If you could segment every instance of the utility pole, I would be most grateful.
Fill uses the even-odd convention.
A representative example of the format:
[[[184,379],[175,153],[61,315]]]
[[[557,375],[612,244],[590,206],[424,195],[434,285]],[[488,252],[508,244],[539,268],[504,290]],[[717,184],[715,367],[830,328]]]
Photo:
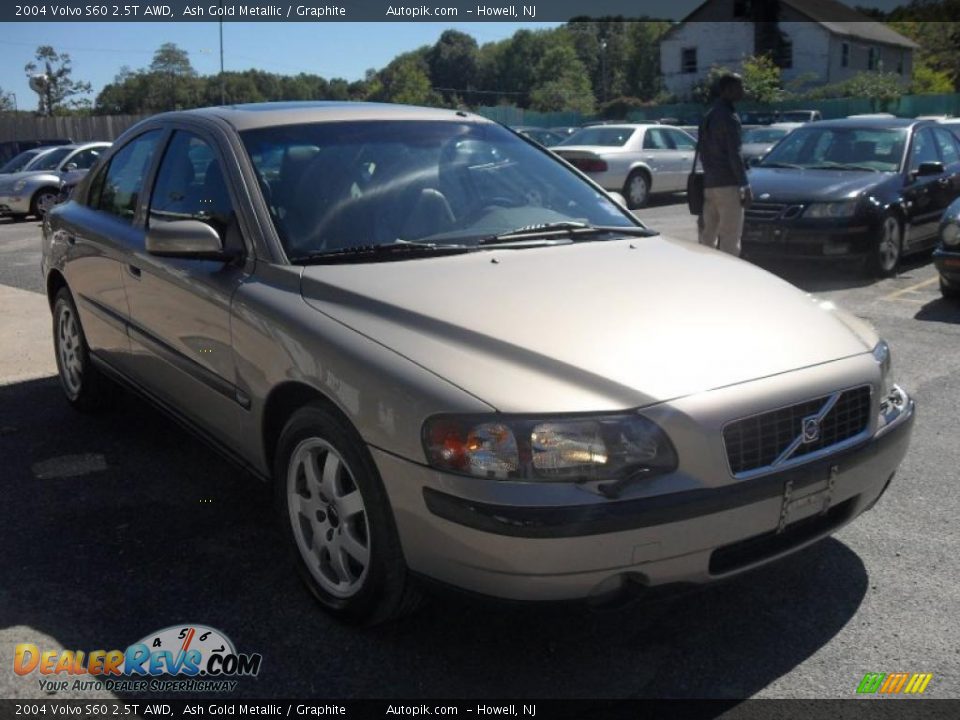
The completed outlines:
[[[220,63],[220,76],[219,80],[220,84],[220,101],[221,105],[225,105],[225,90],[224,67],[223,38],[223,23],[222,19],[219,23],[219,41]],[[220,0],[220,7],[223,8],[223,2]]]
[[[601,59],[601,91],[602,95],[601,102],[605,102],[607,98],[606,60],[606,56],[607,42],[605,38],[600,41]]]

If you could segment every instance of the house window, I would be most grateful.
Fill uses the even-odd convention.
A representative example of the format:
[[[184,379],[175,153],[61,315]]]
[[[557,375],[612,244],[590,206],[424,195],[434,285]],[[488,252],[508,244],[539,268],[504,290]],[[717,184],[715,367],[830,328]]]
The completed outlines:
[[[751,0],[734,0],[734,18],[743,18],[751,16]]]
[[[792,41],[788,38],[784,36],[778,51],[777,64],[780,69],[790,69],[793,65],[793,46]]]
[[[850,51],[850,46],[848,42],[843,42],[841,48],[841,67],[849,67]]]
[[[874,47],[870,47],[868,53],[868,70],[874,71],[878,69],[879,63],[879,52],[878,48]]]
[[[688,74],[696,73],[698,68],[697,55],[697,48],[682,48],[681,69],[681,73]]]

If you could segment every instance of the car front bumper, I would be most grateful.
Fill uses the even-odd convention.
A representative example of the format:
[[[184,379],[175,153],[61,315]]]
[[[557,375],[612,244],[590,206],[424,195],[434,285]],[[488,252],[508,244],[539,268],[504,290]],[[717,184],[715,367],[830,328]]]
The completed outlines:
[[[933,254],[934,263],[940,275],[949,285],[960,287],[960,250],[949,251],[941,246],[936,248]]]
[[[9,215],[28,214],[30,210],[30,196],[23,193],[0,193],[0,216]]]
[[[865,255],[869,253],[880,231],[875,223],[856,220],[845,226],[831,223],[794,223],[755,221],[745,218],[742,236],[742,247],[744,252],[754,256],[791,258],[830,259]]]
[[[903,412],[889,425],[859,445],[788,470],[710,488],[689,489],[646,497],[612,500],[581,491],[564,504],[536,504],[538,483],[506,483],[444,474],[371,447],[391,502],[406,561],[411,570],[439,582],[486,595],[517,600],[564,600],[601,598],[637,584],[650,587],[678,583],[704,583],[741,573],[818,541],[871,507],[883,494],[907,451],[915,412],[913,401],[909,399]],[[661,486],[683,485],[683,479],[666,476]]]

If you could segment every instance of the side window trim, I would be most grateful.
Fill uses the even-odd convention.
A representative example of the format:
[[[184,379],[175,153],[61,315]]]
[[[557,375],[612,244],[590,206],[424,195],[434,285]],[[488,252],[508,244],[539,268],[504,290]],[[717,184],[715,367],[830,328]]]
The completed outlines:
[[[89,185],[90,190],[99,189],[98,195],[94,203],[88,194],[87,204],[90,208],[111,217],[121,219],[114,213],[104,210],[101,206],[103,192],[109,172],[118,155],[131,145],[150,133],[159,132],[156,148],[163,147],[169,135],[168,127],[161,125],[151,125],[127,140],[122,146],[114,146],[110,148],[110,154]],[[155,172],[157,163],[157,149],[155,149],[145,176],[133,215],[128,222],[131,227],[143,227],[142,218],[144,203],[144,198],[151,183],[151,176]],[[99,188],[96,187],[99,182]]]

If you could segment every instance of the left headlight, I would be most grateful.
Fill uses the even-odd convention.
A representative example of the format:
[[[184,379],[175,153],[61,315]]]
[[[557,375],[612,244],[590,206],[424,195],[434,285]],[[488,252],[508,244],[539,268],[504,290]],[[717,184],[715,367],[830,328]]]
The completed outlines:
[[[803,214],[807,218],[817,219],[830,218],[842,218],[854,216],[857,205],[857,199],[838,202],[814,203],[807,207]]]
[[[27,184],[27,180],[22,179],[15,182],[12,187],[12,191],[15,193],[22,191]]]
[[[571,481],[617,480],[641,475],[646,477],[676,470],[678,459],[672,444],[659,426],[641,415],[625,414],[585,417],[442,416],[431,417],[424,424],[422,436],[427,463],[438,470],[500,480]]]
[[[898,419],[907,407],[909,400],[906,392],[896,384],[889,345],[882,339],[874,348],[872,353],[881,370],[881,395],[877,433]]]

